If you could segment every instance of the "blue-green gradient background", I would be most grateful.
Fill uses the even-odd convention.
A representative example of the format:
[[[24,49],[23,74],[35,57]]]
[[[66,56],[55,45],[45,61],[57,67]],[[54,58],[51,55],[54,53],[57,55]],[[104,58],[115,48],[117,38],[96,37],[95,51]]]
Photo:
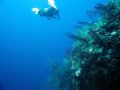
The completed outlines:
[[[42,90],[42,86],[44,86],[44,83],[49,75],[50,75],[49,68],[49,63],[51,62],[52,58],[56,59],[62,62],[64,55],[65,50],[71,46],[71,41],[64,34],[71,31],[75,28],[73,27],[76,23],[76,21],[81,20],[88,20],[88,18],[86,15],[85,11],[88,10],[92,10],[96,3],[100,2],[105,4],[108,0],[56,0],[56,4],[60,11],[60,20],[49,20],[46,18],[38,16],[40,15],[35,15],[31,10],[31,8],[36,7],[42,8],[47,7],[47,0],[0,0],[0,90]]]

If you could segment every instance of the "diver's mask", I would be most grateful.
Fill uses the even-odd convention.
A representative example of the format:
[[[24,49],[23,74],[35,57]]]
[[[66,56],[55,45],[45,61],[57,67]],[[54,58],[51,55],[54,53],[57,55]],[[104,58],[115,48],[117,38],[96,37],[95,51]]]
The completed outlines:
[[[44,8],[44,12],[48,12],[48,8]]]

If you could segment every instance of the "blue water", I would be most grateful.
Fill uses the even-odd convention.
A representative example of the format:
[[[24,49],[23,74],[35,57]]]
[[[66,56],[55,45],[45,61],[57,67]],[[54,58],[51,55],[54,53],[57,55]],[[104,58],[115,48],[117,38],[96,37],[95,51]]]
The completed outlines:
[[[42,90],[44,83],[47,79],[50,73],[49,63],[53,61],[49,61],[53,59],[60,60],[58,61],[62,62],[64,55],[65,50],[71,46],[71,41],[64,34],[71,31],[75,28],[72,27],[76,24],[76,21],[81,20],[88,20],[88,19],[85,13],[86,10],[92,10],[96,3],[100,2],[105,4],[108,0],[56,0],[56,4],[58,7],[60,11],[60,20],[48,20],[47,18],[36,15],[31,11],[31,8],[36,7],[42,8],[47,7],[47,0],[1,0],[0,3],[0,90]]]

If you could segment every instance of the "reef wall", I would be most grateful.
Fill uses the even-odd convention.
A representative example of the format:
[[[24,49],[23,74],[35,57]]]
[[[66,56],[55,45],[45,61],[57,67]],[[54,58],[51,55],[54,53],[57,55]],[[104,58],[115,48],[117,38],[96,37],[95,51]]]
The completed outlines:
[[[98,3],[95,7],[95,12],[92,13],[98,12],[97,13],[99,17],[97,21],[95,22],[84,22],[78,21],[78,26],[74,32],[70,33],[66,35],[73,40],[73,44],[71,48],[66,51],[66,56],[64,60],[65,61],[63,65],[54,69],[54,78],[57,82],[56,81],[58,88],[55,90],[120,90],[120,9],[118,5],[111,1],[116,1],[114,0],[110,0],[110,2],[106,5],[100,4]]]

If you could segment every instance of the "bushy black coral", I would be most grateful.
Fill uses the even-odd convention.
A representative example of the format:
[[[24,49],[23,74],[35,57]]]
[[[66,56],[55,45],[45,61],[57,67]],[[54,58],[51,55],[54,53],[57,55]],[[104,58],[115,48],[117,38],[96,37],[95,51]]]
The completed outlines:
[[[71,57],[73,57],[73,61],[78,62],[75,64],[81,64],[76,68],[81,68],[80,74],[78,75],[74,74],[78,71],[77,70],[73,72],[72,71],[74,78],[70,78],[74,80],[73,85],[74,87],[78,87],[73,90],[118,90],[120,89],[119,85],[120,81],[120,21],[120,11],[112,2],[111,4],[105,5],[101,4],[97,4],[96,9],[99,10],[100,13],[103,13],[101,18],[104,19],[105,23],[106,24],[100,25],[98,26],[100,27],[95,29],[97,30],[91,28],[88,33],[90,34],[88,34],[91,39],[92,40],[89,40],[85,37],[84,39],[87,41],[87,45],[83,48],[81,47],[77,47],[77,49],[73,50],[74,52]],[[79,58],[76,61],[74,58],[75,56]],[[79,39],[79,43],[80,42],[83,40]],[[81,35],[77,36],[75,37],[81,37],[79,36]],[[76,36],[72,37],[73,38]],[[85,43],[86,43],[86,42],[82,42]],[[75,66],[74,64],[73,67]]]
[[[67,89],[64,88],[64,86],[60,86],[63,88],[59,90],[120,90],[120,10],[114,3],[110,3],[106,5],[101,4],[97,4],[96,8],[99,12],[101,16],[102,15],[100,20],[97,22],[93,24],[88,24],[83,28],[78,29],[76,32],[77,33],[69,33],[68,36],[74,40],[74,42],[73,47],[69,51],[69,55],[67,55],[68,64],[69,68],[68,66],[66,70],[63,75],[62,73],[62,78],[59,80],[63,81],[63,78],[66,78],[66,81],[64,80],[66,82],[69,82],[68,87],[71,87]]]

